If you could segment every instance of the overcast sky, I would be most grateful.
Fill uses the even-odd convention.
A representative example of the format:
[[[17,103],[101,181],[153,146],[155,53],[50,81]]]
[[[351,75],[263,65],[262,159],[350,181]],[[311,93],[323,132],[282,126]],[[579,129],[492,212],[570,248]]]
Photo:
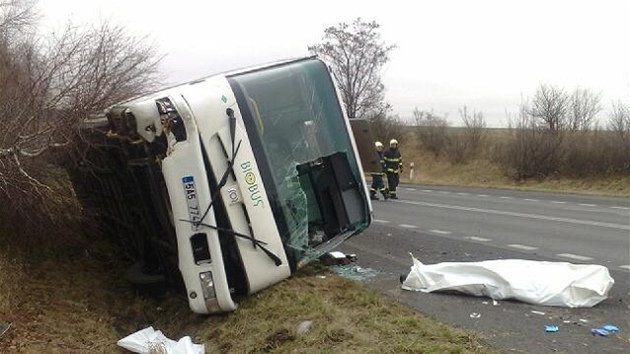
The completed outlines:
[[[459,109],[465,105],[471,110],[481,111],[488,126],[504,126],[517,117],[519,103],[534,95],[539,84],[553,85],[571,91],[578,87],[601,94],[604,111],[599,115],[603,121],[613,101],[630,102],[630,0],[434,0],[426,1],[318,0],[314,1],[254,0],[227,1],[203,0],[152,1],[148,0],[40,0],[40,7],[48,25],[69,20],[79,23],[107,20],[124,25],[134,34],[149,36],[166,55],[162,67],[171,83],[183,82],[231,69],[309,54],[306,47],[322,41],[324,28],[344,22],[350,23],[357,17],[380,24],[381,40],[397,46],[383,70],[382,77],[387,90],[386,99],[402,119],[411,119],[413,109],[430,110],[439,115],[446,115],[453,126],[461,124]]]

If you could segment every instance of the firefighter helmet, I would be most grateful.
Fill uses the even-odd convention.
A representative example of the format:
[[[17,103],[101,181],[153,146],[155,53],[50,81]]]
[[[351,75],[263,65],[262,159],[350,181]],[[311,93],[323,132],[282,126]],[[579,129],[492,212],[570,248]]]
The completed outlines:
[[[375,147],[378,148],[382,148],[383,146],[383,145],[380,141],[376,141],[375,143]]]
[[[390,142],[390,146],[393,145],[398,145],[398,141],[395,139],[391,139]]]

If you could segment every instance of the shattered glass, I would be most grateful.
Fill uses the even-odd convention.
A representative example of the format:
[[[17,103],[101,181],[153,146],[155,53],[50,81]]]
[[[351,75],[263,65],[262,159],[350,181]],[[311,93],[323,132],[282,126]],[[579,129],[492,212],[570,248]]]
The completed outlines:
[[[317,175],[323,158],[341,152],[348,159],[352,174],[357,181],[361,181],[360,172],[352,150],[350,137],[334,86],[325,65],[317,60],[308,60],[266,71],[246,73],[233,78],[242,92],[256,128],[263,151],[255,151],[260,168],[265,164],[259,158],[263,155],[273,181],[264,180],[267,187],[269,182],[273,182],[277,195],[269,197],[276,199],[278,208],[274,213],[282,213],[287,226],[283,238],[285,245],[297,251],[298,258],[302,260],[316,258],[322,254],[322,249],[314,253],[313,249],[329,241],[333,233],[347,235],[367,227],[369,217],[366,209],[362,225],[353,225],[353,231],[343,230],[332,232],[324,219],[325,207],[321,205],[316,196],[319,181],[313,181],[313,175]],[[311,166],[314,172],[306,176],[298,174],[297,167],[304,164]]]
[[[308,223],[307,198],[299,183],[297,172],[294,165],[289,165],[284,181],[278,185],[280,195],[289,196],[290,198],[283,200],[281,204],[284,214],[289,216],[287,219],[287,224],[289,235],[288,242],[288,246],[299,251],[306,251],[309,242],[308,237]]]

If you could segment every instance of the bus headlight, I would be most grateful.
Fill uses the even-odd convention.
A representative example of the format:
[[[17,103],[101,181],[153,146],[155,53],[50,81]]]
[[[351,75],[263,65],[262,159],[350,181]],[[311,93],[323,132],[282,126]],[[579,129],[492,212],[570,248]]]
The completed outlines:
[[[208,271],[209,272],[203,272],[199,274],[201,287],[206,306],[210,312],[220,312],[220,308],[217,301],[212,272]]]

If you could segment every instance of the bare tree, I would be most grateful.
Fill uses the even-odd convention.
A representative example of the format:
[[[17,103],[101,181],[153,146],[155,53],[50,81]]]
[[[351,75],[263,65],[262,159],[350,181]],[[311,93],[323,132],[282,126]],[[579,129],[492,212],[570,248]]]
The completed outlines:
[[[37,0],[0,0],[0,35],[3,39],[3,45],[7,45],[7,39],[26,34],[32,34],[35,29],[35,24],[39,16],[38,12],[36,10]]]
[[[432,113],[432,111],[424,111],[420,110],[416,107],[413,112],[413,115],[416,127],[416,133],[418,137],[427,150],[432,151],[437,158],[442,151],[447,141],[446,137],[448,124],[447,120]]]
[[[51,160],[57,152],[70,147],[73,134],[84,119],[92,114],[98,113],[113,103],[153,89],[160,78],[157,71],[160,58],[154,46],[145,44],[144,40],[128,35],[123,27],[105,23],[97,27],[80,28],[69,24],[61,34],[47,38],[30,35],[36,19],[32,0],[0,1],[0,66],[0,118],[3,128],[0,132],[0,202],[3,206],[2,212],[12,213],[17,223],[33,221],[40,216],[53,214],[60,211],[60,204],[69,201],[59,196],[68,194],[69,190],[62,182],[53,180],[56,174],[51,167]],[[59,220],[51,216],[48,220]],[[26,217],[33,220],[22,220]]]
[[[310,51],[319,55],[331,65],[333,74],[340,87],[341,94],[348,114],[351,118],[366,118],[367,114],[380,112],[383,104],[385,88],[381,80],[380,71],[383,65],[389,61],[389,53],[396,46],[386,44],[380,41],[379,25],[375,22],[364,22],[358,17],[351,25],[343,23],[325,29],[322,43],[307,47]]]
[[[602,109],[600,104],[601,96],[600,94],[596,94],[586,89],[576,88],[569,98],[567,115],[568,130],[574,131],[581,130],[589,130],[592,126],[596,116]]]
[[[613,103],[611,112],[609,113],[608,120],[608,130],[615,132],[619,138],[623,141],[630,141],[630,106],[626,103],[621,100]]]
[[[552,86],[541,84],[538,88],[531,105],[527,111],[528,114],[541,124],[547,127],[551,132],[556,133],[562,131],[566,126],[567,115],[569,104],[569,97],[563,89]]]
[[[463,124],[464,122],[466,140],[469,142],[469,146],[471,150],[476,151],[482,144],[485,134],[486,123],[482,112],[474,110],[471,115],[465,105],[459,111]]]

